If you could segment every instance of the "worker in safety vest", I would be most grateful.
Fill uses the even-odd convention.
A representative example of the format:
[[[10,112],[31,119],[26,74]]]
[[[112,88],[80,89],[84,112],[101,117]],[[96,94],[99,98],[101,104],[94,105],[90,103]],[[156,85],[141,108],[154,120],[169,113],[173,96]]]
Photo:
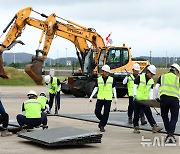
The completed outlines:
[[[115,102],[116,104],[117,102],[117,97],[116,90],[113,77],[109,76],[110,71],[110,67],[108,65],[104,65],[102,68],[103,74],[101,77],[98,77],[96,85],[89,99],[90,102],[92,102],[92,99],[94,95],[98,92],[97,95],[97,100],[95,109],[95,113],[96,117],[100,120],[98,127],[99,127],[101,132],[103,132],[105,131],[104,127],[106,126],[109,116],[113,94],[114,94]],[[103,114],[101,113],[102,109],[102,107],[104,107],[104,111]]]
[[[17,119],[18,123],[20,126],[21,131],[24,132],[28,126],[28,128],[33,128],[41,125],[42,124],[43,124],[42,128],[45,129],[47,129],[48,128],[47,123],[47,118],[46,113],[42,112],[41,113],[42,108],[43,108],[41,103],[37,100],[37,93],[35,91],[31,90],[30,90],[27,95],[29,99],[23,103],[22,108],[22,110],[23,114],[19,114],[17,115]]]
[[[140,67],[141,66],[137,63],[135,63],[132,68],[133,72],[133,74],[129,74],[124,78],[123,83],[123,84],[127,84],[128,92],[129,101],[128,110],[128,123],[131,124],[133,123],[133,117],[132,119],[134,108],[134,100],[133,102],[134,98],[133,100],[134,94],[134,82],[135,78],[139,75]],[[143,125],[147,124],[147,121],[145,119],[143,109],[142,111],[141,109],[140,114],[141,125]]]
[[[8,127],[9,120],[9,116],[7,112],[6,112],[2,103],[0,99],[0,123],[2,124],[3,128],[2,127],[3,131],[1,133],[1,137],[11,136],[12,134],[13,133],[9,132],[7,127]]]
[[[180,72],[180,66],[177,64],[175,63],[170,66],[170,70],[168,73],[161,75],[157,81],[156,85],[154,89],[154,93],[155,98],[158,98],[158,93],[159,91],[160,98],[160,102],[161,114],[166,132],[167,132],[167,137],[166,135],[165,142],[168,143],[175,143],[176,141],[174,134],[176,128],[176,124],[178,120],[179,112],[179,104],[180,86],[180,80],[178,76],[177,76]],[[169,111],[170,113],[172,115],[169,115]]]
[[[148,121],[150,124],[152,128],[152,132],[155,133],[160,132],[158,131],[162,130],[162,127],[157,126],[155,119],[153,117],[152,112],[150,108],[150,107],[143,105],[137,102],[140,100],[144,100],[153,99],[153,89],[154,81],[152,78],[156,73],[156,67],[153,65],[151,65],[147,67],[147,69],[146,74],[142,74],[135,79],[134,84],[134,117],[133,121],[134,127],[134,133],[140,133],[139,128],[139,123],[138,125],[140,110],[143,110],[146,116]]]
[[[43,92],[41,92],[39,96],[37,98],[38,101],[41,102],[42,106],[42,111],[45,112],[45,110],[48,114],[49,112],[49,107],[48,100],[45,93]]]
[[[60,80],[56,77],[51,77],[50,75],[46,75],[44,78],[44,80],[46,84],[49,89],[49,97],[50,97],[49,101],[49,105],[50,111],[49,109],[50,113],[53,105],[54,97],[56,97],[56,101],[57,105],[56,103],[57,106],[55,106],[55,114],[58,114],[58,112],[60,108],[60,93],[61,85]]]

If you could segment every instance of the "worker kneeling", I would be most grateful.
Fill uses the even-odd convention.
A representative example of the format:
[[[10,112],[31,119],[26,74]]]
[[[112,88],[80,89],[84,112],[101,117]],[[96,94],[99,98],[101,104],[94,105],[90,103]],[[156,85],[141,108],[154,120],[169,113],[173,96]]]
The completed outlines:
[[[27,95],[29,99],[23,103],[22,108],[22,112],[25,114],[19,114],[17,115],[17,119],[18,123],[20,126],[21,131],[24,132],[26,131],[26,128],[32,128],[40,126],[42,123],[43,125],[43,129],[47,129],[48,128],[47,123],[47,117],[45,112],[41,112],[41,111],[43,108],[42,104],[37,100],[37,95],[35,91],[32,90],[31,89]]]

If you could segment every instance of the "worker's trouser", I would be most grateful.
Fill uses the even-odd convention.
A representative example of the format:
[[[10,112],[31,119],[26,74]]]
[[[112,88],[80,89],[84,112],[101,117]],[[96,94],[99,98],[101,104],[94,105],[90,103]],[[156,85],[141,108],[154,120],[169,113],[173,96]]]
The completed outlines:
[[[128,111],[128,117],[131,118],[132,118],[132,117],[134,110],[134,105],[133,96],[129,96],[129,100]],[[143,110],[140,110],[140,118],[144,117],[144,113]]]
[[[107,123],[109,117],[110,107],[111,109],[111,104],[112,100],[100,100],[98,99],[96,103],[95,113],[96,117],[100,120],[99,124],[99,128],[101,127],[105,127]],[[103,114],[101,113],[102,109],[103,105],[104,106],[104,110]]]
[[[50,96],[49,101],[49,105],[50,111],[53,105],[54,97],[56,97],[57,105],[57,110],[61,109],[60,108],[60,92],[55,93],[57,94],[53,94],[49,93],[49,98]]]
[[[24,115],[20,114],[17,115],[17,120],[19,125],[22,126],[27,125],[29,127],[34,127],[42,125],[40,124],[47,125],[47,117],[46,113],[42,112],[41,114],[41,118],[26,118]]]
[[[138,103],[138,101],[135,101],[134,104],[134,117],[133,121],[134,127],[139,126],[138,120],[139,122],[139,116],[142,109],[145,114],[148,121],[152,127],[156,124],[156,123],[153,117],[152,112],[150,108],[151,107],[148,107],[144,105]]]
[[[174,134],[176,126],[177,120],[178,122],[179,110],[179,99],[175,97],[167,96],[164,95],[160,97],[161,102],[160,103],[161,110],[161,114],[164,124],[165,130],[166,130],[168,134]],[[168,114],[170,110],[170,119],[168,115]]]
[[[7,128],[8,126],[9,119],[9,115],[7,113],[3,113],[1,114],[0,115],[0,124],[1,122],[3,124],[3,128]]]

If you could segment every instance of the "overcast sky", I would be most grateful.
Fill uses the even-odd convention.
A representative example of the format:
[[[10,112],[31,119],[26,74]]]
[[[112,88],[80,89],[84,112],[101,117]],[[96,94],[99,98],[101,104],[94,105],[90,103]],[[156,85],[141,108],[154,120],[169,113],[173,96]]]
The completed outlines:
[[[54,13],[59,16],[68,20],[71,20],[81,25],[88,27],[93,28],[105,39],[110,32],[112,32],[111,38],[114,46],[120,46],[124,43],[132,48],[132,53],[133,57],[142,56],[149,56],[151,50],[154,57],[163,56],[180,57],[179,53],[180,51],[180,8],[179,10],[180,0],[98,0],[29,0],[1,0],[0,11],[0,34],[6,26],[17,12],[22,9],[29,6],[41,13],[48,15]],[[33,54],[38,47],[38,42],[42,31],[27,25],[22,35],[19,39],[23,41],[26,45],[25,46],[17,45],[10,50],[13,52],[27,52]],[[59,37],[56,37],[51,46],[48,57],[54,58],[61,57],[66,57],[66,47],[67,49],[67,57],[76,57],[74,45],[68,41]],[[45,20],[38,15],[32,13],[31,17]],[[5,34],[0,39],[1,43],[3,41]]]

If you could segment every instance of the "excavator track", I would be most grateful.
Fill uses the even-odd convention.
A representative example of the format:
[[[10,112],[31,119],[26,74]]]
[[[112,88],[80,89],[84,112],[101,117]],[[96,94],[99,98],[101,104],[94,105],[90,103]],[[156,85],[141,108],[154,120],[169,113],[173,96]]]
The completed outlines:
[[[32,63],[27,65],[26,64],[25,71],[34,81],[37,85],[43,85],[42,80],[42,68],[44,61],[44,59],[40,57],[32,57]]]

